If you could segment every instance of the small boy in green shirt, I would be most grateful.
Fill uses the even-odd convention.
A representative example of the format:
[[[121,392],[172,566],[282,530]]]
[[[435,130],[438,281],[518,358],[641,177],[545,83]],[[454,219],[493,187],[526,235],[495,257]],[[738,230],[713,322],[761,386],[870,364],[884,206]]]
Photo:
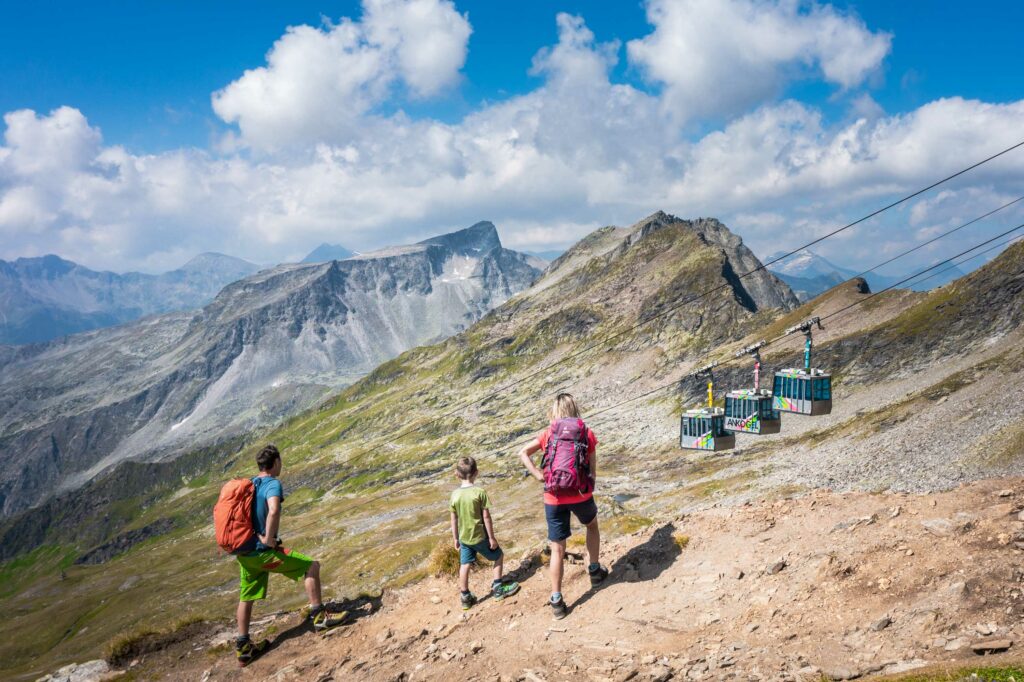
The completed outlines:
[[[501,600],[518,592],[521,587],[516,582],[502,583],[503,553],[495,538],[487,494],[481,487],[474,485],[479,470],[473,457],[463,457],[457,462],[456,473],[462,484],[451,495],[449,507],[452,533],[456,548],[460,553],[459,587],[461,592],[461,601],[464,611],[469,609],[479,600],[469,590],[469,570],[478,553],[494,563],[492,589],[492,595],[495,600]]]

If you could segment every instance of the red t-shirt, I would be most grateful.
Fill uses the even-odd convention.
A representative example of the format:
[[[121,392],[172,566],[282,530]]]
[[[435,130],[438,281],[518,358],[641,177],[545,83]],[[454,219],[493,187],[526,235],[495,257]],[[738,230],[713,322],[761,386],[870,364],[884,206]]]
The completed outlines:
[[[593,493],[589,492],[584,494],[576,493],[553,493],[544,491],[544,503],[553,505],[572,504],[589,500],[593,497]],[[588,459],[592,457],[596,452],[596,448],[598,441],[593,431],[588,426],[587,430],[589,447],[588,448]],[[551,433],[551,428],[550,426],[538,436],[537,443],[540,447],[543,453],[546,449]]]

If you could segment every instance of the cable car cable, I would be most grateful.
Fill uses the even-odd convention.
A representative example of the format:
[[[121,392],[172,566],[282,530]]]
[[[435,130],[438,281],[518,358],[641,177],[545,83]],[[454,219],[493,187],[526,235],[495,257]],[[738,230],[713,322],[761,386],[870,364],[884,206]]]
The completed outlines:
[[[914,285],[918,285],[953,269],[962,264],[970,261],[983,255],[1020,239],[1020,236],[1016,236],[998,243],[976,254],[962,260],[932,274],[914,283]]]
[[[449,410],[420,424],[404,430],[386,441],[382,445],[392,444],[404,437],[451,416],[476,403],[485,403],[497,396],[583,354],[632,332],[685,306],[732,286],[732,283],[724,283],[684,300],[648,318],[644,319],[632,326],[606,337],[498,388],[483,396],[458,403]],[[763,270],[767,270],[769,266],[883,213],[953,179],[1023,146],[1024,141],[1021,141],[895,201],[786,253],[743,273],[736,275],[739,280]],[[371,453],[371,449],[359,456]]]
[[[873,298],[889,290],[907,282],[923,274],[948,263],[953,260],[962,256],[1020,229],[1024,228],[1024,222],[1014,227],[974,246],[950,258],[944,260],[887,287],[875,293],[873,293],[822,318],[822,320],[826,320],[853,307]]]
[[[956,255],[934,264],[882,289],[856,301],[845,307],[821,318],[821,320],[830,319],[903,284],[956,259],[1024,227],[1024,223],[980,243]],[[678,379],[606,407],[591,413],[589,418],[592,419],[597,416],[608,412],[621,406],[649,396],[676,385],[683,380],[694,377],[706,372],[707,368],[729,364],[740,359],[734,356],[734,358],[708,364],[683,376]],[[792,328],[785,333],[763,342],[763,347],[770,345],[779,341],[797,330],[798,326]],[[985,217],[1005,208],[1020,200],[1019,198],[985,214]],[[894,258],[887,260],[886,264],[921,247],[917,246]],[[418,479],[412,482],[410,487],[427,482],[431,477],[424,479]],[[983,252],[984,253],[1012,240],[1002,242]],[[964,227],[979,220],[975,219],[961,226]],[[408,488],[400,488],[396,490],[391,490],[390,493],[398,492]],[[961,228],[956,228],[944,234],[951,234]],[[364,456],[368,453],[362,453],[355,457]]]
[[[474,403],[484,403],[500,394],[576,357],[632,332],[685,306],[707,297],[732,285],[731,283],[724,283],[681,301],[670,307],[625,329],[604,338],[480,397],[458,403],[449,410],[420,424],[410,427],[387,439],[375,447],[369,448],[346,459],[342,464],[350,464],[376,451],[378,447],[394,444],[402,438],[425,428],[455,414]],[[882,213],[1023,146],[1023,140],[895,201],[788,252],[737,275],[740,280],[765,269],[769,266],[864,222]],[[1019,201],[1021,197],[949,232],[953,232]],[[925,245],[920,245],[908,253]],[[657,390],[646,393],[652,395]]]
[[[859,277],[862,277],[903,257],[973,224],[982,220],[1019,202],[1024,200],[1024,195],[1021,196],[959,226],[941,234],[906,251],[885,261],[874,266],[869,270],[864,271],[847,279],[846,281]]]

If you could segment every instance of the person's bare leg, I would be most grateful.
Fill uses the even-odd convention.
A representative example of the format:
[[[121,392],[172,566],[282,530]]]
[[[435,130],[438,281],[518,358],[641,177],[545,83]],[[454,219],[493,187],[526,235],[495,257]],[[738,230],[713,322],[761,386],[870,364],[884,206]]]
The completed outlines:
[[[239,601],[236,614],[239,636],[244,637],[248,636],[253,605],[253,601]]]
[[[600,533],[597,516],[590,523],[586,525],[586,542],[590,563],[594,564],[599,562],[600,542]]]
[[[459,587],[462,592],[469,592],[469,573],[471,564],[466,564],[461,564],[459,574]]]
[[[306,574],[304,583],[310,606],[317,607],[322,605],[322,596],[320,576],[320,565],[318,561],[314,561],[310,566]]]
[[[494,562],[493,573],[493,580],[498,583],[501,579],[503,574],[503,554]]]
[[[549,570],[551,578],[552,594],[561,593],[563,573],[563,566],[566,543],[564,539],[560,541],[551,541],[550,544],[551,553]]]

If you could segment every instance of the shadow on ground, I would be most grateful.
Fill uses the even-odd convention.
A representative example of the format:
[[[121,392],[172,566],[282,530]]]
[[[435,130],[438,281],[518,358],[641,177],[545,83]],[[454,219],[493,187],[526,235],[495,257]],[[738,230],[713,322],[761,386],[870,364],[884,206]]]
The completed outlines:
[[[346,627],[379,611],[383,605],[383,593],[375,595],[361,595],[354,599],[329,600],[325,605],[330,612],[335,614],[344,613],[343,624],[339,627]],[[271,642],[270,650],[276,648],[285,642],[294,639],[312,631],[312,627],[307,618],[303,617],[297,624],[283,631]]]
[[[589,590],[570,606],[574,609],[585,603],[603,586],[613,582],[645,582],[655,580],[676,561],[683,551],[674,536],[675,526],[670,523],[659,528],[643,543],[632,548],[614,562],[611,567],[611,573],[603,585]]]

